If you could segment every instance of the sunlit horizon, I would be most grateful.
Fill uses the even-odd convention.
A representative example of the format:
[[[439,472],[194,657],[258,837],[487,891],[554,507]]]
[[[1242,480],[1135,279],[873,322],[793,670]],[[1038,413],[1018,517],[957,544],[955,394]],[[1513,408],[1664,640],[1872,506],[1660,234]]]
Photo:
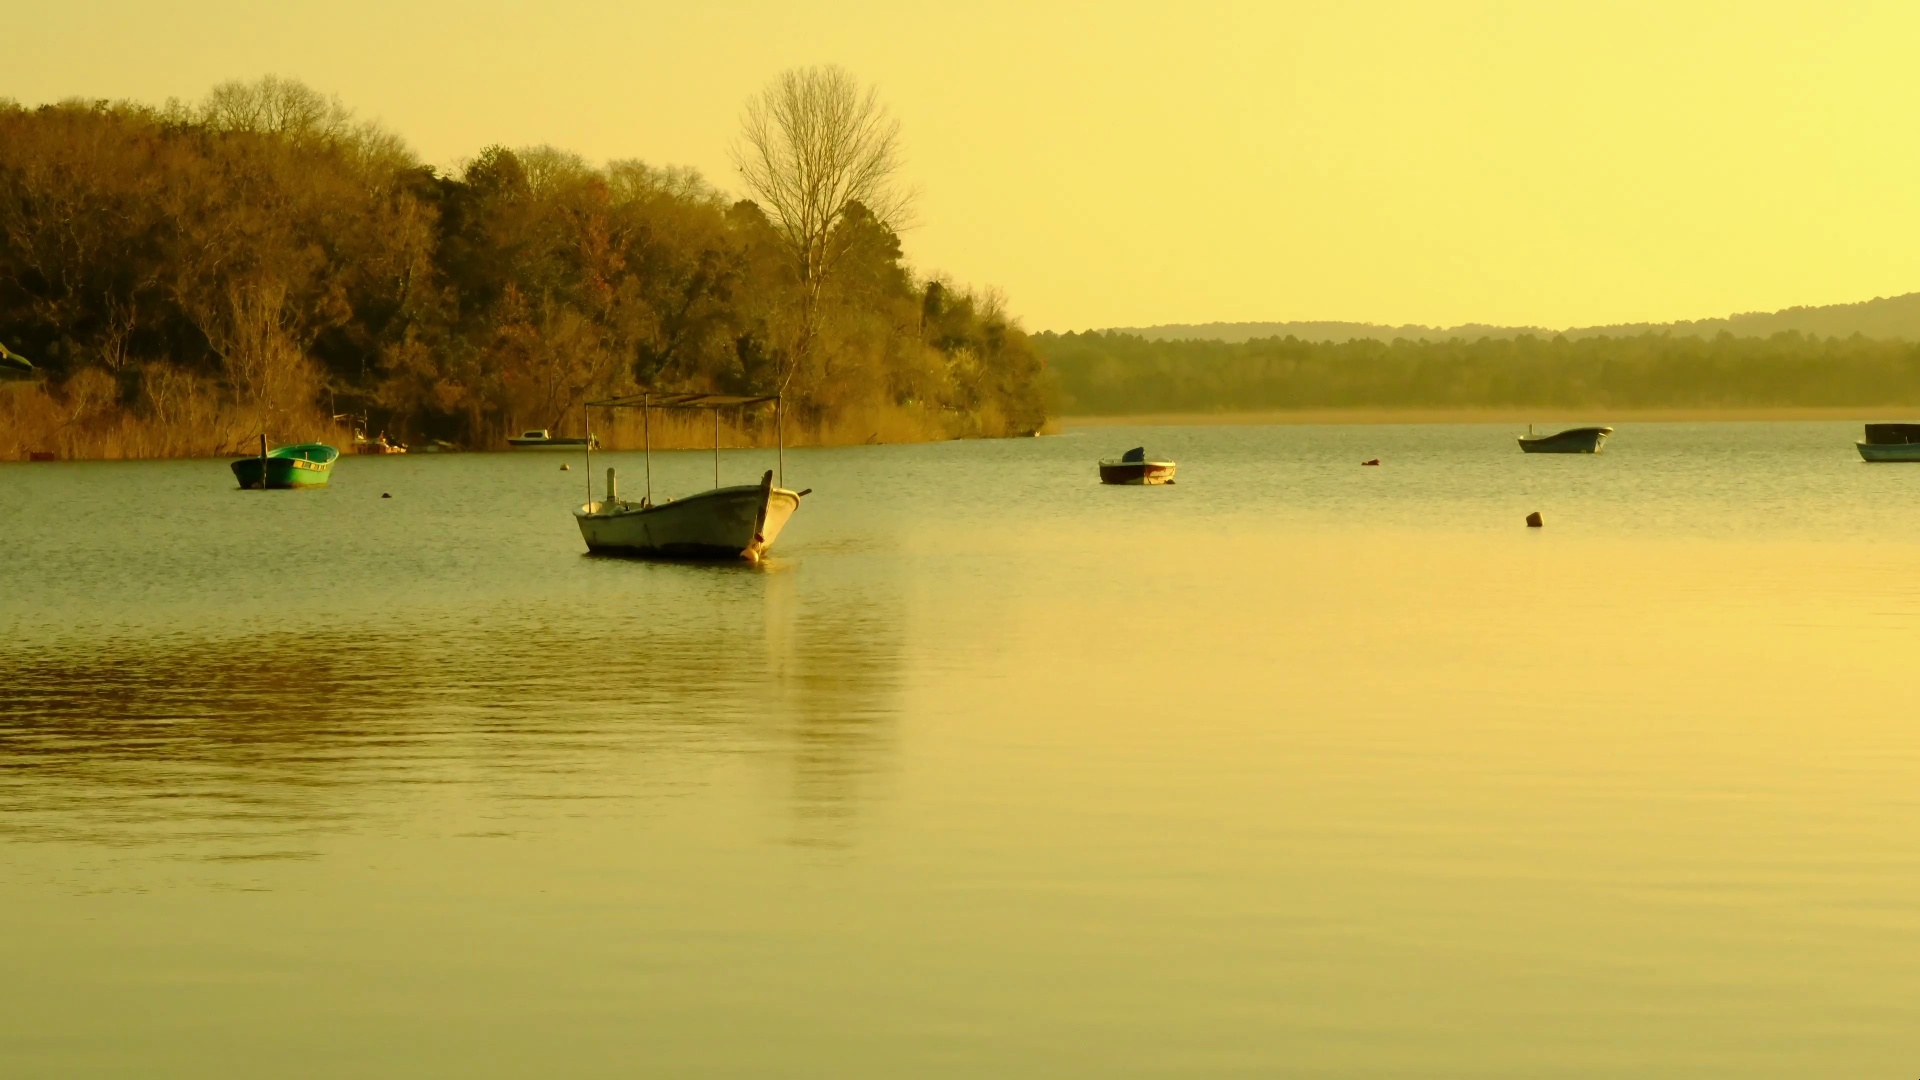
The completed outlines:
[[[1196,12],[986,4],[958,13],[839,7],[823,13],[753,3],[701,11],[576,2],[534,12],[508,6],[347,3],[320,12],[209,3],[194,20],[133,5],[31,8],[14,15],[17,42],[0,94],[31,105],[71,98],[195,101],[219,81],[275,73],[304,81],[398,132],[426,162],[449,169],[487,145],[553,145],[595,161],[624,158],[692,166],[729,193],[742,190],[726,156],[745,99],[782,68],[836,62],[877,87],[904,128],[908,180],[921,190],[919,223],[905,238],[918,269],[1001,291],[1032,330],[1218,321],[1342,320],[1440,325],[1474,322],[1553,327],[1696,318],[1871,299],[1920,289],[1920,212],[1904,192],[1920,151],[1901,135],[1916,91],[1903,51],[1920,22],[1909,7],[1626,5],[1582,11],[1482,4],[1220,5]]]

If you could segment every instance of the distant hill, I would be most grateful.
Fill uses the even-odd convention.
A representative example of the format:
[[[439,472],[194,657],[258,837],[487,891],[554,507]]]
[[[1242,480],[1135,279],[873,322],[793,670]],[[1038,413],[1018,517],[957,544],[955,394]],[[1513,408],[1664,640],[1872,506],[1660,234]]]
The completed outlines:
[[[1138,336],[1151,341],[1208,340],[1236,343],[1257,339],[1292,336],[1304,341],[1396,340],[1428,341],[1510,339],[1525,335],[1548,337],[1560,332],[1570,339],[1635,336],[1649,332],[1712,338],[1725,331],[1737,337],[1767,337],[1787,330],[1820,337],[1849,337],[1856,333],[1871,339],[1920,341],[1920,292],[1850,304],[1794,307],[1775,312],[1740,313],[1724,317],[1661,324],[1641,323],[1569,328],[1561,331],[1538,327],[1508,327],[1479,324],[1442,327],[1318,321],[1179,324],[1132,328],[1114,328],[1113,332]]]

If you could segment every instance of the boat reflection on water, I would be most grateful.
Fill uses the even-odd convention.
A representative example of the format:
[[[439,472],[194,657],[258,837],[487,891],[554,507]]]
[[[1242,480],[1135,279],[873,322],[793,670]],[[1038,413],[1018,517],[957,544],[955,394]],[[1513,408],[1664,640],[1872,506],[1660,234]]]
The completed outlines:
[[[869,587],[797,596],[789,574],[661,563],[644,567],[639,590],[704,597],[691,618],[622,618],[613,607],[584,619],[551,608],[503,615],[463,629],[436,623],[171,640],[151,638],[26,647],[0,659],[0,836],[163,846],[167,856],[221,860],[317,856],[327,834],[353,831],[426,794],[457,786],[509,823],[568,800],[646,800],[707,783],[719,762],[745,760],[790,771],[796,842],[833,845],[858,816],[863,776],[888,768],[901,660],[901,604]]]

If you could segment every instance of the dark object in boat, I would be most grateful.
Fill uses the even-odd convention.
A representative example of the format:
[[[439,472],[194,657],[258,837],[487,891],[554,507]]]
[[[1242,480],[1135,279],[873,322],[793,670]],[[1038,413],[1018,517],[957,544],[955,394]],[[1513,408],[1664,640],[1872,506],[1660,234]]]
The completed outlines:
[[[1920,424],[1906,423],[1870,423],[1865,425],[1866,442],[1873,445],[1886,445],[1920,443]]]
[[[1363,466],[1380,466],[1380,460],[1376,458],[1361,462]]]
[[[1536,528],[1543,527],[1543,519],[1541,514],[1537,511],[1530,513],[1526,519],[1526,526]]]
[[[1904,461],[1920,461],[1920,424],[1900,423],[1876,423],[1865,425],[1865,440],[1855,443],[1863,460],[1871,462]]]
[[[1606,426],[1592,426],[1569,429],[1550,435],[1520,437],[1518,442],[1525,453],[1599,453],[1606,438],[1612,434],[1613,428]]]
[[[1149,461],[1143,446],[1127,450],[1118,460],[1102,460],[1097,467],[1102,484],[1125,485],[1155,485],[1172,483],[1176,465],[1172,461]]]
[[[382,499],[391,499],[392,497],[390,493],[385,493],[383,492],[381,496]]]

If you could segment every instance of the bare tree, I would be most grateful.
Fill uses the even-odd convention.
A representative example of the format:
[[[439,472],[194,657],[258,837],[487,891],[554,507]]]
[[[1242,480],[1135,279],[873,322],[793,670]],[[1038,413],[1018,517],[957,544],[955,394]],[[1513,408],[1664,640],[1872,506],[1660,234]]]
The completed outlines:
[[[295,140],[310,139],[328,142],[341,140],[351,133],[352,112],[336,98],[325,95],[296,80],[269,75],[253,83],[230,81],[213,88],[200,109],[202,121],[215,130],[281,135]]]
[[[800,282],[800,316],[796,342],[780,382],[783,388],[810,352],[818,332],[822,292],[845,251],[839,226],[853,205],[863,206],[880,223],[895,230],[906,225],[914,193],[900,184],[899,123],[880,102],[875,88],[862,89],[854,77],[839,66],[816,66],[785,71],[748,102],[733,160],[748,188],[764,205],[777,234],[792,256]]]

